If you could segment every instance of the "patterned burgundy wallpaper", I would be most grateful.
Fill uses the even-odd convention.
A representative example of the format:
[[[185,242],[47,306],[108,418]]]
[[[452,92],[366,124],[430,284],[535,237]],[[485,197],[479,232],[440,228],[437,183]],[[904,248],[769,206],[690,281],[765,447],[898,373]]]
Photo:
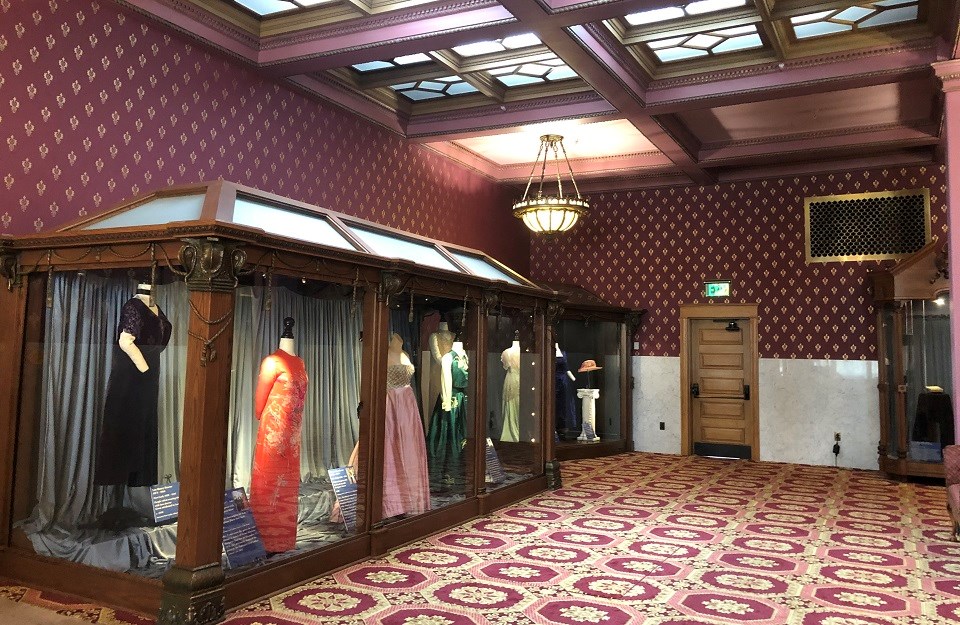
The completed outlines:
[[[309,98],[262,77],[224,57],[164,31],[108,3],[73,0],[0,0],[0,143],[2,187],[0,233],[13,234],[52,229],[146,191],[170,185],[223,178],[435,238],[480,248],[526,274],[529,261],[529,234],[509,213],[510,195],[493,182],[344,111]]]
[[[876,323],[864,279],[880,262],[805,264],[803,197],[928,187],[931,195],[932,233],[944,240],[947,228],[945,167],[939,166],[896,168],[730,183],[707,187],[677,187],[592,195],[593,207],[588,217],[571,232],[550,240],[536,239],[532,245],[531,271],[534,278],[578,284],[619,305],[649,309],[637,337],[641,345],[639,355],[679,356],[679,304],[704,303],[703,280],[732,279],[734,295],[723,303],[759,302],[761,356],[769,358],[876,359]]]

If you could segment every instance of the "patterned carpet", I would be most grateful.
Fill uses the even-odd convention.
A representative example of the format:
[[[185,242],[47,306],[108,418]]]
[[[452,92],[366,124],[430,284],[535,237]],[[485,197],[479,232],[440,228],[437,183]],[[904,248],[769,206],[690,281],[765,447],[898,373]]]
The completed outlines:
[[[810,625],[938,625],[960,622],[960,543],[952,543],[942,487],[894,483],[867,472],[811,466],[743,462],[647,454],[633,454],[563,464],[565,487],[394,551],[388,556],[357,565],[230,614],[228,625],[626,625],[722,625],[736,623]],[[110,614],[78,616],[99,623],[129,622]]]

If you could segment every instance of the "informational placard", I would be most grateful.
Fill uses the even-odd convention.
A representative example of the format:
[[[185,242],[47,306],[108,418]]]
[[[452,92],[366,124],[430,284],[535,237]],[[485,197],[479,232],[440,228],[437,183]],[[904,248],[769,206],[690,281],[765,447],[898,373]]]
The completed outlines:
[[[244,488],[236,488],[226,491],[224,499],[223,547],[226,556],[226,568],[235,568],[266,559],[266,552],[260,535],[255,523]]]
[[[491,438],[486,438],[486,474],[485,479],[486,483],[497,484],[505,481],[506,477]]]
[[[351,532],[356,528],[357,502],[357,483],[353,470],[347,466],[327,470],[334,493],[339,504],[346,531]]]
[[[704,293],[706,297],[731,297],[731,281],[727,280],[706,281]]]
[[[179,481],[174,483],[159,485],[150,487],[150,493],[152,509],[153,522],[157,525],[166,523],[177,519],[179,502],[180,486]]]

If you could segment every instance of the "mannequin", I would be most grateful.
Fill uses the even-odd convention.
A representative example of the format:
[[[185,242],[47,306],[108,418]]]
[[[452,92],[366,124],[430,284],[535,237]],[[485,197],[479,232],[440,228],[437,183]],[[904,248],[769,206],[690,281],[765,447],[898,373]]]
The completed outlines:
[[[159,375],[160,355],[170,340],[172,325],[153,300],[151,284],[142,283],[137,286],[136,293],[121,309],[99,440],[94,478],[96,484],[107,485],[149,486],[158,483],[157,470]]]
[[[283,322],[283,330],[277,351],[265,358],[261,364],[254,405],[255,415],[259,422],[251,482],[250,506],[267,552],[280,552],[294,549],[296,542],[298,503],[300,476],[300,431],[308,380],[303,361],[296,356],[293,335],[294,320],[288,316]]]
[[[577,440],[589,442],[596,442],[600,440],[595,431],[595,404],[600,394],[599,389],[590,388],[592,384],[591,376],[590,372],[602,369],[602,367],[597,366],[595,360],[586,360],[581,365],[577,372],[587,372],[587,387],[578,390],[577,395],[582,401],[582,428]]]
[[[556,361],[555,378],[555,425],[558,438],[566,440],[574,439],[579,429],[575,404],[573,383],[577,379],[569,369],[566,356],[560,349],[558,344],[555,344]]]
[[[502,400],[502,410],[503,426],[500,437],[500,441],[515,442],[520,441],[519,415],[520,393],[520,361],[521,351],[518,330],[511,345],[501,353],[501,362],[506,372],[503,385]]]
[[[447,322],[441,321],[438,325],[437,331],[431,334],[428,339],[428,344],[431,356],[428,373],[423,378],[423,383],[421,388],[424,405],[423,415],[425,420],[423,429],[428,430],[430,426],[431,413],[437,398],[441,395],[444,371],[443,357],[451,351],[455,338],[454,333],[449,330]]]
[[[468,375],[468,358],[461,341],[453,341],[448,352],[442,355],[440,364],[441,372],[440,394],[436,401],[427,434],[427,447],[431,487],[437,487],[441,483],[462,482],[464,474],[462,451],[466,438],[466,391]]]
[[[416,399],[410,384],[415,369],[403,347],[403,340],[398,334],[392,333],[387,355],[387,395],[384,434],[384,456],[382,518],[421,513],[430,509],[429,482],[425,439]]]

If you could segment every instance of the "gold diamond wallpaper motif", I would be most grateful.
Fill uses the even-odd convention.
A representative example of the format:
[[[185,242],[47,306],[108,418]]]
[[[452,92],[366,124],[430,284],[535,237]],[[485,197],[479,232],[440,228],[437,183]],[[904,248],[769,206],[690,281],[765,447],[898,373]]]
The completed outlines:
[[[760,326],[759,343],[761,358],[844,359],[876,359],[876,318],[865,280],[867,273],[891,262],[805,263],[803,197],[926,187],[931,191],[931,235],[946,241],[947,219],[945,167],[937,166],[869,170],[721,184],[708,187],[677,187],[593,195],[591,213],[572,231],[560,237],[534,240],[530,268],[534,279],[578,284],[616,305],[648,309],[636,338],[642,347],[636,355],[679,356],[679,304],[708,302],[703,293],[705,280],[731,279],[733,296],[719,303],[759,303]]]
[[[526,234],[505,209],[511,197],[494,183],[373,124],[259,76],[224,57],[172,35],[111,4],[73,0],[0,0],[0,150],[4,154],[0,185],[6,202],[0,207],[0,234],[17,234],[54,229],[87,214],[95,214],[131,197],[165,186],[223,178],[430,237],[480,248],[524,272],[527,265]]]

